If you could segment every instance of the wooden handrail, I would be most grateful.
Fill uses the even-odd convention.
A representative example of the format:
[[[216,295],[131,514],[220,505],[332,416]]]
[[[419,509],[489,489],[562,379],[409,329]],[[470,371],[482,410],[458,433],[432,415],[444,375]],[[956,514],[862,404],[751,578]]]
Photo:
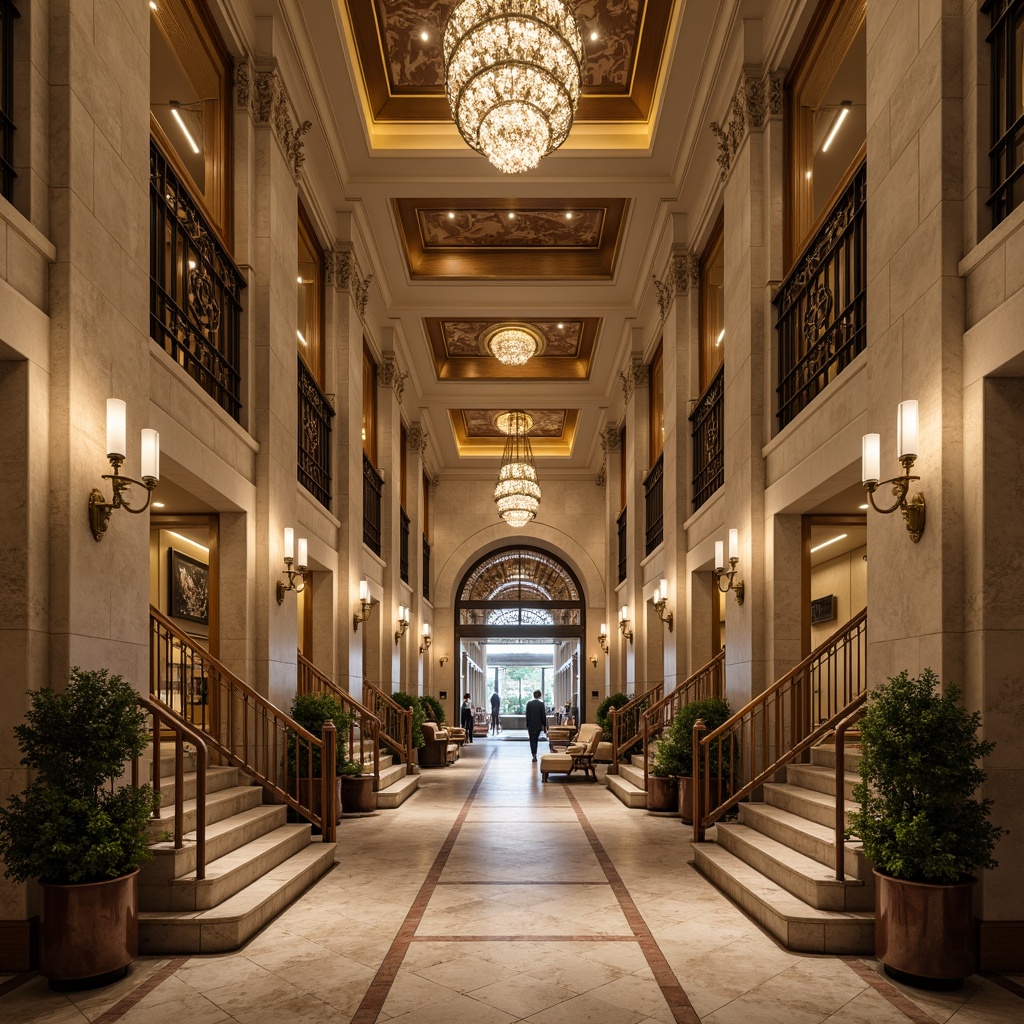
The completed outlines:
[[[381,722],[379,734],[380,740],[390,746],[411,768],[413,761],[412,710],[403,707],[381,689],[364,679],[363,686],[368,702]]]
[[[695,726],[693,751],[695,776],[699,781],[694,787],[693,841],[704,841],[704,829],[833,729],[849,714],[853,703],[866,690],[867,614],[866,608],[839,629],[795,667],[715,729],[705,734]],[[718,764],[719,774],[714,777],[717,794],[715,804],[711,804],[712,761]],[[746,780],[741,783],[739,771],[743,771]]]
[[[221,757],[250,776],[278,801],[286,803],[321,830],[324,842],[335,842],[336,828],[333,797],[315,809],[314,789],[320,785],[333,794],[337,768],[334,756],[334,723],[327,722],[320,737],[309,732],[243,681],[178,628],[156,608],[150,606],[151,637],[150,698],[175,719],[190,724]],[[321,761],[322,776],[315,775],[315,762]]]
[[[151,715],[154,721],[152,745],[152,785],[155,794],[159,795],[161,786],[161,729],[166,728],[175,734],[175,803],[173,841],[175,850],[184,847],[184,743],[186,739],[196,746],[196,868],[196,880],[205,879],[206,857],[206,805],[208,750],[201,734],[178,717],[168,713],[162,706],[146,697],[138,695],[137,704]],[[139,780],[139,758],[135,757],[132,766],[132,784],[137,787]],[[159,818],[159,805],[153,811],[154,818]]]
[[[297,652],[297,694],[327,692],[338,699],[345,711],[353,716],[353,721],[343,741],[346,745],[346,758],[366,765],[366,745],[369,741],[372,760],[375,792],[379,791],[380,775],[380,762],[379,749],[381,724],[380,719],[333,681],[300,652]],[[358,757],[356,757],[356,735],[358,731]]]
[[[634,697],[627,703],[618,708],[609,709],[608,715],[611,726],[612,760],[607,774],[617,774],[620,759],[643,738],[642,720],[643,712],[654,703],[661,700],[664,694],[664,682],[658,682],[655,686],[645,692]]]
[[[835,867],[837,881],[845,880],[845,837],[846,833],[845,806],[845,734],[850,727],[864,716],[867,693],[859,695],[850,706],[849,713],[835,729],[835,774],[836,796],[835,838],[836,845],[835,856],[836,860]]]
[[[720,652],[651,706],[643,713],[642,722],[644,773],[644,784],[647,789],[649,776],[651,744],[672,721],[679,708],[693,700],[716,696],[725,696],[725,677],[724,672],[725,652],[724,647]]]

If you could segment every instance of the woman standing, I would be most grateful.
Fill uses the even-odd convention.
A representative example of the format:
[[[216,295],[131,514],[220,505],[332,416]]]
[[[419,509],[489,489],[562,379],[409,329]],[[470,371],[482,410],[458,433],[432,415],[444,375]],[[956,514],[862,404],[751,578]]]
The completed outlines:
[[[473,743],[474,720],[473,711],[470,693],[465,693],[461,708],[461,727],[466,731],[467,743]]]

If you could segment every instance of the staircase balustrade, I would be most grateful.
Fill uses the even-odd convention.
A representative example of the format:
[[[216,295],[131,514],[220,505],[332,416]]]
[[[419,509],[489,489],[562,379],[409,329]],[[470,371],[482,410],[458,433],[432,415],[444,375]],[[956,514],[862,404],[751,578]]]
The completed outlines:
[[[612,761],[608,770],[609,774],[617,774],[619,762],[643,739],[642,715],[647,709],[664,696],[664,682],[658,682],[650,690],[636,696],[626,704],[618,708],[611,708],[608,715],[611,725]]]
[[[703,841],[706,828],[836,727],[849,714],[855,703],[866,691],[867,613],[865,609],[843,626],[800,663],[715,730],[707,733],[702,721],[695,723],[693,737],[694,776],[700,781],[694,787],[693,841]]]
[[[708,697],[725,696],[725,678],[724,671],[725,653],[724,649],[668,693],[653,703],[642,712],[642,730],[645,790],[648,784],[651,745],[671,723],[677,711],[683,706],[695,700]]]
[[[846,827],[845,794],[845,737],[847,730],[864,717],[867,693],[863,692],[849,706],[849,713],[837,726],[835,732],[835,782],[836,804],[835,831],[835,863],[836,879],[841,882],[845,879],[845,865],[844,850]]]
[[[242,770],[279,801],[287,804],[321,830],[324,842],[335,842],[336,824],[333,812],[336,772],[336,729],[329,720],[318,738],[273,705],[180,630],[166,616],[151,606],[151,660],[150,698],[165,713],[201,732],[205,741],[225,762]],[[321,776],[314,773],[314,762],[322,764]],[[319,807],[314,796],[318,787],[320,791]]]
[[[136,702],[153,718],[151,751],[152,757],[152,771],[151,780],[154,793],[160,794],[162,777],[162,733],[165,729],[173,734],[175,764],[174,773],[174,811],[173,844],[176,850],[184,847],[184,743],[189,742],[196,747],[196,805],[195,844],[196,856],[195,879],[199,881],[205,878],[206,860],[206,771],[209,763],[207,746],[199,732],[155,701],[139,696]],[[140,785],[139,756],[132,760],[131,781],[136,788]],[[159,821],[160,807],[154,806],[153,817]]]
[[[305,694],[326,692],[338,699],[346,713],[352,716],[352,722],[344,736],[339,736],[339,741],[345,744],[346,758],[365,765],[368,746],[372,759],[375,792],[379,791],[380,775],[380,762],[379,749],[381,724],[380,719],[340,687],[299,652],[297,656],[297,694]]]
[[[380,721],[379,739],[394,750],[410,767],[413,763],[412,724],[412,710],[403,707],[377,686],[364,680],[363,685],[366,702]]]

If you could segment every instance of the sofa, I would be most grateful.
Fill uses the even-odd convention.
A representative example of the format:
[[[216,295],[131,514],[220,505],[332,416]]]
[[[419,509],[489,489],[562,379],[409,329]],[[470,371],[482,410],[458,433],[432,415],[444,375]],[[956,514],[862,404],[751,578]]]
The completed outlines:
[[[425,743],[419,750],[419,764],[421,768],[446,767],[455,762],[459,756],[460,745],[451,739],[448,731],[440,728],[437,723],[430,721],[425,721],[422,726]]]
[[[594,758],[604,733],[600,726],[593,723],[584,723],[581,727],[575,741],[569,744],[564,752],[548,753],[543,754],[540,760],[540,771],[544,782],[548,782],[548,774],[561,773],[568,776],[579,770],[591,781],[596,781],[596,773],[594,767]]]

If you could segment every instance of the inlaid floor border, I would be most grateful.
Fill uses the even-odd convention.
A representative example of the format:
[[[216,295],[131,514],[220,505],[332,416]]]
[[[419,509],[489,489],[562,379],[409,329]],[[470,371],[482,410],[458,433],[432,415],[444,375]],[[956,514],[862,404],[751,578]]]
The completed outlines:
[[[916,1024],[935,1024],[935,1019],[896,988],[871,967],[855,956],[842,956],[838,958],[849,967],[863,980],[905,1016]]]

